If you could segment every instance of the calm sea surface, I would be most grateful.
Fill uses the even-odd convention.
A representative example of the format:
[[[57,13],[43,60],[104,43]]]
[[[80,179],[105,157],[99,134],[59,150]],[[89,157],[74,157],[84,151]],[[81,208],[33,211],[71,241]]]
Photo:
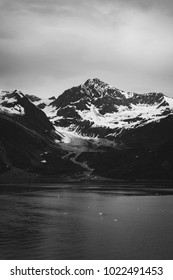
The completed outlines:
[[[88,184],[82,185],[72,185],[68,184],[29,186],[0,186],[0,259],[173,259],[173,199],[172,190],[168,188],[164,193],[160,187],[168,187],[157,185],[151,190],[151,186],[143,184],[139,186],[131,184],[117,184],[109,186],[99,184],[95,185]]]

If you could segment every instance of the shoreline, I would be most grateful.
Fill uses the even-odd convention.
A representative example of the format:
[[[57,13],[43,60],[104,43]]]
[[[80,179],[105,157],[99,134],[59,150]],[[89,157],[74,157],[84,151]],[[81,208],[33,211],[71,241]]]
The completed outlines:
[[[170,181],[159,181],[155,182],[147,181],[140,181],[134,183],[126,181],[118,181],[111,182],[105,182],[107,181],[101,182],[97,181],[97,182],[88,181],[82,182],[77,182],[63,181],[56,183],[29,183],[31,184],[25,183],[13,183],[7,184],[9,183],[0,184],[0,194],[13,192],[14,191],[18,192],[22,191],[42,191],[42,190],[46,191],[51,190],[51,191],[55,190],[60,191],[74,191],[91,192],[108,193],[114,195],[144,195],[142,196],[148,195],[152,195],[156,196],[163,195],[173,195],[173,189],[172,185],[173,184],[169,185]]]

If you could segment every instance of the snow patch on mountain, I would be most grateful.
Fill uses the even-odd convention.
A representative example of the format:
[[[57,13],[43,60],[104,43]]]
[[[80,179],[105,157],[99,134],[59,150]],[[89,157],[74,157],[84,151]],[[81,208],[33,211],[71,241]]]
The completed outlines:
[[[171,98],[166,96],[164,97],[165,101],[169,104],[169,106],[173,112],[173,98]]]
[[[134,93],[132,92],[127,92],[120,90],[122,91],[120,91],[122,95],[124,95],[126,99],[132,98],[134,95]]]
[[[17,98],[13,91],[8,91],[2,90],[0,93],[0,111],[10,114],[24,115],[25,114],[24,109],[22,106],[17,103]],[[20,91],[16,91],[16,92],[20,97]]]
[[[51,104],[53,100],[52,99],[54,98],[44,98],[46,99],[41,99],[33,102],[33,104],[42,110],[43,110],[46,115],[51,119],[55,117],[56,115],[57,108],[51,105]]]
[[[94,124],[91,125],[97,127],[108,127],[112,129],[119,128],[123,128],[128,129],[133,128],[139,125],[143,125],[149,122],[150,121],[156,121],[166,116],[162,115],[165,110],[166,109],[162,107],[158,108],[158,104],[151,106],[150,106],[146,104],[136,104],[138,105],[131,104],[131,109],[126,106],[119,106],[118,108],[118,112],[110,113],[106,113],[105,115],[101,115],[99,112],[98,108],[97,108],[93,105],[90,106],[88,110],[77,110],[78,113],[83,120],[87,120]]]

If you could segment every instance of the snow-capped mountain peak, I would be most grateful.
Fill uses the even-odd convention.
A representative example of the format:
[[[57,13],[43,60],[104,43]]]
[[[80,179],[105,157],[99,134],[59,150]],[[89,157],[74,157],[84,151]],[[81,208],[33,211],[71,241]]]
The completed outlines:
[[[115,137],[124,131],[147,125],[147,124],[157,122],[171,114],[173,114],[173,99],[164,95],[163,93],[157,93],[153,92],[141,94],[131,92],[127,92],[111,86],[97,78],[92,79],[88,79],[84,84],[68,89],[56,98],[52,97],[46,99],[42,99],[34,95],[25,95],[18,91],[11,92],[1,91],[0,100],[1,109],[10,113],[20,114],[24,114],[24,110],[19,101],[26,96],[33,104],[44,112],[55,126],[63,128],[69,131],[73,131],[85,136],[98,137]]]
[[[67,128],[71,131],[77,131],[84,135],[96,136],[101,135],[105,137],[107,135],[116,135],[125,130],[143,126],[152,122],[156,122],[172,113],[173,111],[173,99],[165,96],[163,93],[157,93],[153,92],[149,93],[139,94],[132,92],[126,92],[115,87],[110,86],[95,77],[94,79],[89,79],[82,85],[67,90],[52,103],[52,106],[56,107],[57,112],[57,116],[51,119],[55,125]]]
[[[43,99],[38,97],[34,95],[23,94],[20,90],[9,91],[5,90],[1,90],[0,95],[0,110],[7,113],[11,114],[24,115],[24,108],[21,106],[20,101],[22,99],[26,98],[35,105],[35,106],[44,111],[46,115],[54,117],[56,116],[56,113],[51,105],[52,102],[56,99],[53,95],[53,97]]]
[[[2,90],[0,93],[0,110],[7,113],[12,114],[17,114],[22,115],[24,114],[24,110],[22,106],[18,103],[18,99],[24,97],[24,93],[23,95],[19,90],[12,91],[8,91]]]

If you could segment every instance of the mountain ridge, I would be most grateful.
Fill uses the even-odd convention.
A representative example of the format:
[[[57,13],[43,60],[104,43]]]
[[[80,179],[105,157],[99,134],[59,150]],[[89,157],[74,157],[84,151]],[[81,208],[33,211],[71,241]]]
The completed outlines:
[[[0,181],[9,179],[13,182],[23,180],[37,181],[46,179],[56,181],[60,178],[87,179],[94,180],[94,178],[125,179],[173,179],[173,99],[161,93],[150,93],[140,94],[122,91],[96,79],[89,79],[83,84],[66,90],[60,96],[43,99],[34,95],[25,95],[19,91],[2,91],[0,95],[0,127],[1,131],[0,140]]]
[[[99,79],[89,79],[83,84],[65,91],[51,103],[51,105],[57,113],[55,117],[51,117],[52,122],[57,126],[66,127],[71,131],[76,131],[86,136],[95,136],[102,137],[99,133],[101,127],[103,137],[107,137],[111,132],[111,137],[120,133],[121,129],[128,129],[148,123],[152,121],[156,121],[172,113],[173,111],[173,99],[166,96],[162,93],[153,93],[140,94],[129,92],[125,92],[100,81]],[[86,128],[88,125],[88,132]],[[104,129],[105,133],[103,133]]]

